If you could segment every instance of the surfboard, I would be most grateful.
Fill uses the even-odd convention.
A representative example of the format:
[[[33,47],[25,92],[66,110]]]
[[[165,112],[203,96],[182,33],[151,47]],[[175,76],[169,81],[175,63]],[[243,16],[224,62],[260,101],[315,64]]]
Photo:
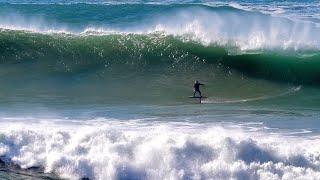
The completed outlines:
[[[208,98],[204,96],[198,97],[200,96],[190,96],[187,98],[197,98],[201,99],[199,98],[203,99]]]
[[[202,99],[208,98],[204,96],[189,96],[189,98],[191,98],[198,99],[200,104],[202,103]]]

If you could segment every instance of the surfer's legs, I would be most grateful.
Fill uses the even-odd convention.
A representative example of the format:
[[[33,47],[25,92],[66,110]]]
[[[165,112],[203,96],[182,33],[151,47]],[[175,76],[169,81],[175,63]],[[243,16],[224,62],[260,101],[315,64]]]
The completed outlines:
[[[199,91],[194,91],[193,95],[195,98],[196,94],[197,92],[201,98],[201,92]]]

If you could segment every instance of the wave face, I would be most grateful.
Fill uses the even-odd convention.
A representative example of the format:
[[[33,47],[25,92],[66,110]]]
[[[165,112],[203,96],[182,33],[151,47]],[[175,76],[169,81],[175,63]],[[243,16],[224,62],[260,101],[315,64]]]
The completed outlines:
[[[1,41],[0,60],[2,65],[0,69],[2,75],[1,84],[7,84],[2,98],[11,101],[26,101],[18,97],[32,97],[45,100],[58,99],[77,99],[84,102],[88,101],[115,102],[154,101],[181,102],[192,90],[190,85],[194,79],[200,79],[209,84],[206,90],[208,94],[213,93],[222,98],[243,97],[255,97],[264,94],[276,94],[286,91],[285,84],[300,85],[308,84],[319,85],[320,65],[318,52],[310,51],[282,51],[278,52],[265,50],[255,53],[244,53],[235,46],[204,45],[199,42],[161,33],[143,34],[125,34],[93,35],[53,34],[41,34],[22,31],[2,30],[0,34]],[[236,95],[230,88],[237,86],[243,86]],[[257,84],[268,88],[256,88]],[[273,84],[280,81],[279,85]],[[258,79],[263,79],[269,81],[262,81]],[[284,86],[280,84],[284,81]],[[210,86],[211,82],[215,86]]]

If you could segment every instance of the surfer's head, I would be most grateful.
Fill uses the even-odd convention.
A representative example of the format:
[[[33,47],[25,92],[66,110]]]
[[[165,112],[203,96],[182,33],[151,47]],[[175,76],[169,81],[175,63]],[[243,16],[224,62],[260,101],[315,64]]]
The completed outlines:
[[[197,80],[195,80],[194,83],[196,83],[196,84],[200,82]]]

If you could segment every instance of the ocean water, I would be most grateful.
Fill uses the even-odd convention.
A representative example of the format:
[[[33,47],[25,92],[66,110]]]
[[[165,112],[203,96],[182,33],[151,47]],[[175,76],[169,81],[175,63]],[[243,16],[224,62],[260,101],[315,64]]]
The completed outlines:
[[[269,1],[251,0],[219,1],[194,1],[184,0],[152,1],[52,0],[0,0],[0,179],[146,179],[150,180],[165,179],[248,179],[252,180],[265,179],[320,179],[320,2],[315,0]],[[193,93],[192,84],[196,79],[205,84],[201,91],[207,98],[200,105],[196,100],[187,98]]]

